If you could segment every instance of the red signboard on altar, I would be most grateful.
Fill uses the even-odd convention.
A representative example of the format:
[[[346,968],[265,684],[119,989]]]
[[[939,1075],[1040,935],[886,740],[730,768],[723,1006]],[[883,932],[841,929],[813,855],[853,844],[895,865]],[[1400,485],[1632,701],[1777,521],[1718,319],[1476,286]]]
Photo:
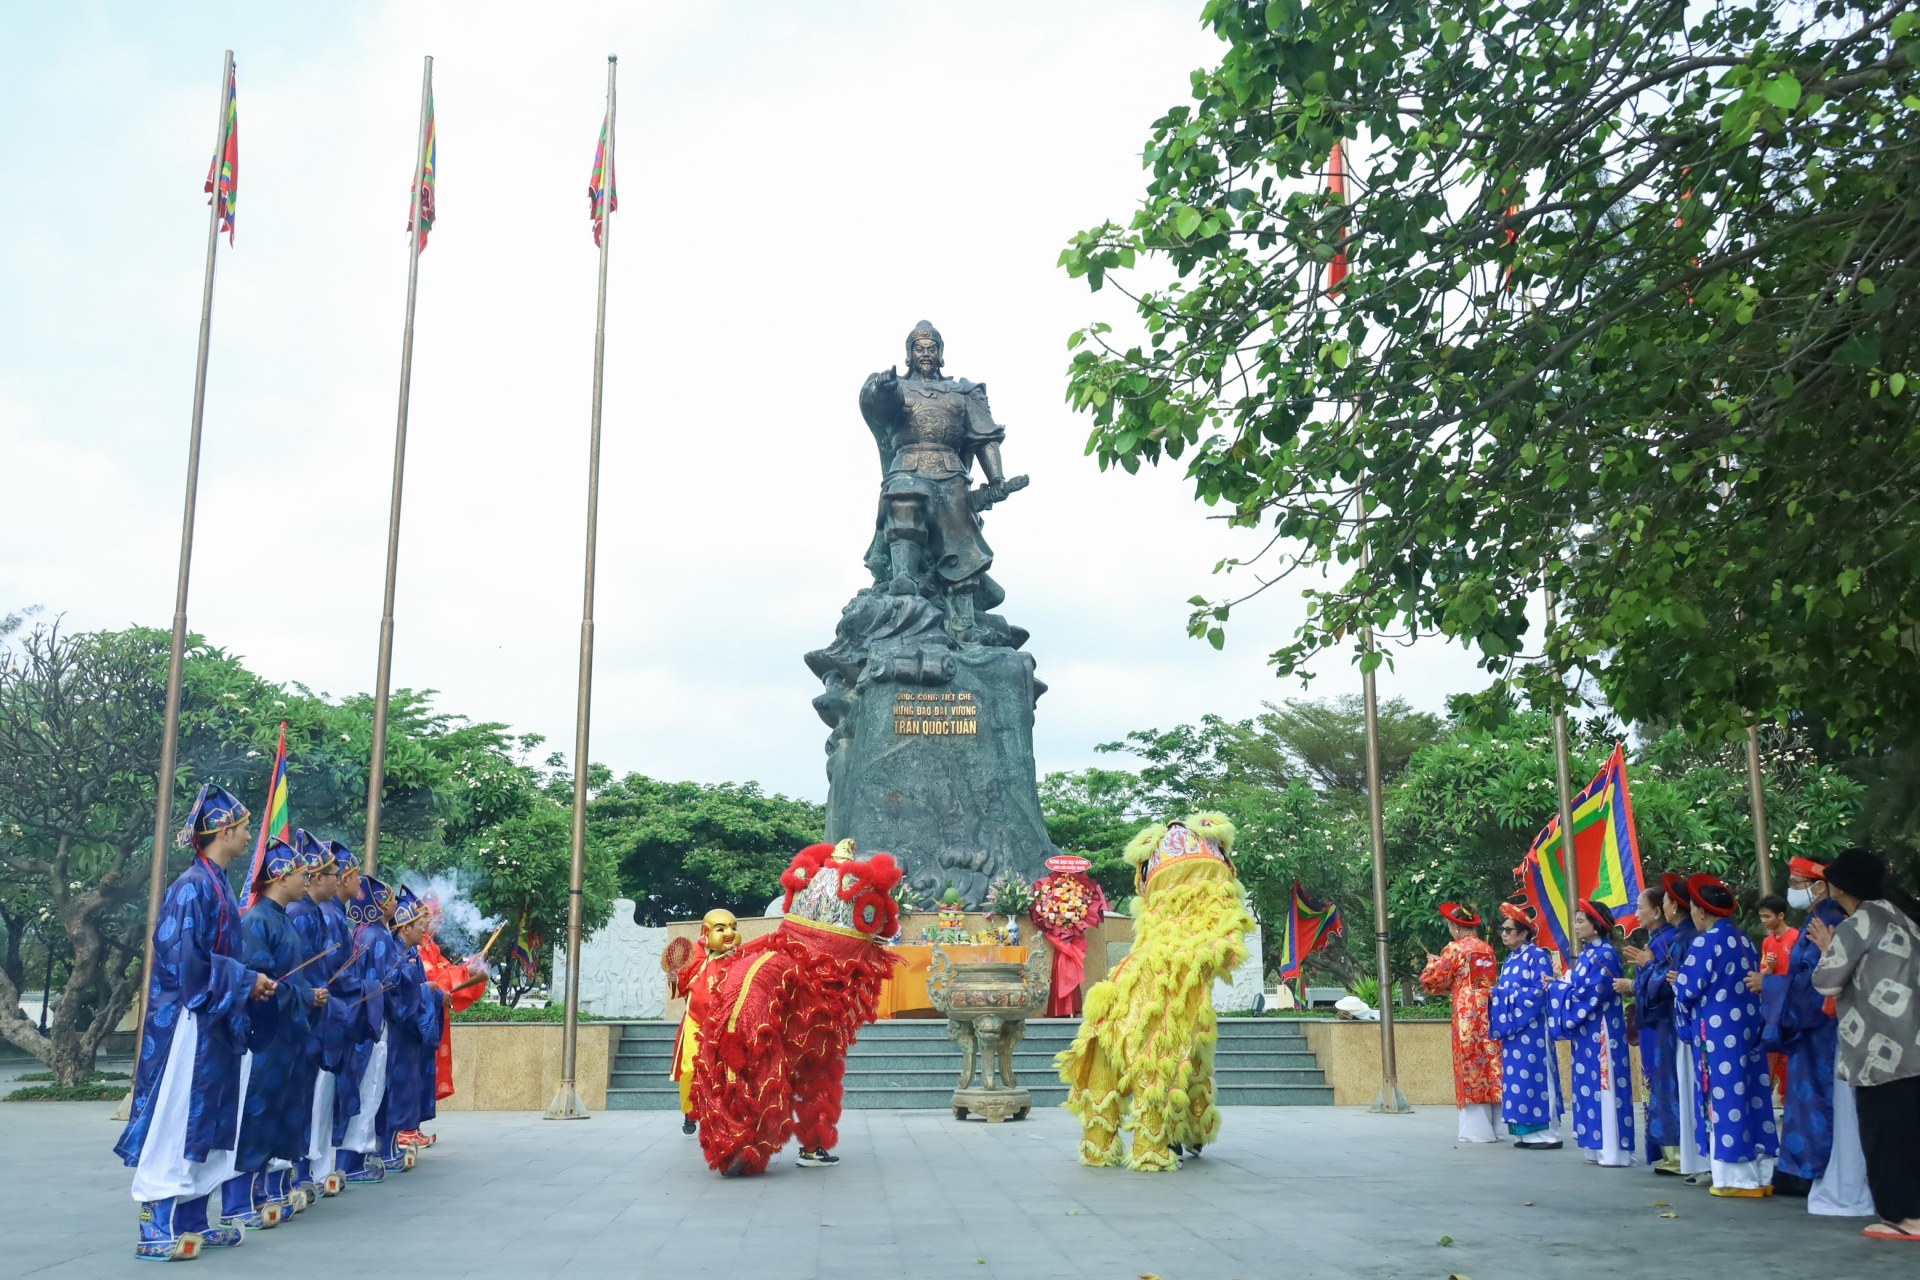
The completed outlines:
[[[1066,874],[1085,872],[1091,869],[1090,859],[1073,855],[1057,855],[1046,860],[1045,865],[1049,871]]]

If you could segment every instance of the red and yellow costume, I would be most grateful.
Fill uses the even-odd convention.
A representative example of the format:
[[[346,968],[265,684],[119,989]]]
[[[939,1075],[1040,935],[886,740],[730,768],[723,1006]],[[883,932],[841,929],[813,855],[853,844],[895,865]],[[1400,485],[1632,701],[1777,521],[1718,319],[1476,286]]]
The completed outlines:
[[[675,966],[670,979],[673,997],[687,999],[688,1005],[677,1032],[670,1075],[679,1085],[682,1115],[693,1117],[691,1096],[695,1066],[701,1042],[700,1026],[711,1005],[713,991],[723,972],[722,960],[739,945],[737,918],[731,912],[717,909],[707,913],[703,920],[703,935],[696,944],[700,952],[684,964]],[[668,956],[676,955],[670,947]]]
[[[888,853],[855,862],[851,840],[837,846],[819,844],[800,851],[781,878],[787,893],[780,929],[742,945],[724,960],[699,1029],[702,1047],[696,1059],[691,1102],[700,1122],[700,1142],[709,1165],[727,1176],[763,1173],[771,1156],[796,1134],[803,1148],[822,1151],[835,1145],[842,1102],[845,1056],[858,1028],[875,1020],[879,990],[897,962],[883,943],[896,930],[898,907],[891,894],[903,871]]]
[[[1498,977],[1497,956],[1489,943],[1474,935],[1451,940],[1439,955],[1431,957],[1420,979],[1427,992],[1452,995],[1452,1052],[1458,1108],[1478,1104],[1499,1104],[1502,1099],[1502,1059],[1500,1043],[1489,1039],[1489,1001]],[[1442,907],[1442,917],[1465,928],[1479,927],[1478,915],[1449,902]]]
[[[443,1004],[443,1027],[436,1053],[436,1073],[435,1100],[443,1099],[454,1094],[452,1062],[451,1012],[464,1010],[484,995],[486,984],[483,979],[487,971],[468,964],[454,964],[445,957],[433,936],[429,935],[419,945],[418,952],[424,966],[427,981],[448,994]]]

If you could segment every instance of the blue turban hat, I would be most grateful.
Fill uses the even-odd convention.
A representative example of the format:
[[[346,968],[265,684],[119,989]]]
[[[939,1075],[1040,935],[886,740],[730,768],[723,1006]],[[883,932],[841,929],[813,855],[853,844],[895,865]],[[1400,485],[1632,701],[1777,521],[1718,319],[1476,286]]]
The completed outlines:
[[[193,805],[185,817],[185,824],[175,838],[180,847],[196,847],[200,841],[209,838],[227,828],[246,821],[251,815],[241,802],[218,784],[209,782],[203,785]]]

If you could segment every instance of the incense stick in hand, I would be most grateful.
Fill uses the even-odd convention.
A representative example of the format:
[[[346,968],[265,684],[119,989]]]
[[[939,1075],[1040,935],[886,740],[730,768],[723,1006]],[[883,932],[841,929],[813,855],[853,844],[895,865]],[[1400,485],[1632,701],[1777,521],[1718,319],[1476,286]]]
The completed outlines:
[[[291,969],[275,981],[284,981],[293,974],[331,953],[338,948],[338,943],[334,943],[324,950],[318,953]]]

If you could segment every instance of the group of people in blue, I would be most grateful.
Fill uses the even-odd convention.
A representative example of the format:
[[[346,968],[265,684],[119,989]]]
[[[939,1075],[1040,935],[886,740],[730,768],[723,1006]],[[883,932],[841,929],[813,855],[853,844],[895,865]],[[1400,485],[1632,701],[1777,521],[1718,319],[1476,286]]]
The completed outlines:
[[[202,787],[178,837],[194,859],[168,891],[154,928],[154,956],[128,1122],[114,1150],[133,1171],[132,1197],[139,1205],[138,1258],[171,1261],[241,1244],[247,1231],[272,1228],[354,1184],[375,1183],[414,1166],[421,1124],[435,1113],[435,1053],[443,1030],[442,992],[428,982],[416,949],[432,922],[428,903],[363,873],[352,850],[301,832],[267,842],[244,910],[228,879],[228,866],[250,847],[250,813],[234,796],[212,782]]]
[[[1571,924],[1578,956],[1562,976],[1537,937],[1539,925],[1531,908],[1504,904],[1500,932],[1508,950],[1489,1004],[1488,1038],[1501,1044],[1502,1118],[1516,1148],[1560,1149],[1562,1118],[1571,1111],[1573,1139],[1590,1163],[1617,1168],[1634,1164],[1639,1135],[1649,1167],[1727,1197],[1808,1196],[1811,1212],[1861,1217],[1874,1212],[1848,1086],[1835,1078],[1837,1025],[1833,1002],[1812,987],[1822,952],[1803,931],[1783,972],[1764,972],[1755,943],[1735,922],[1735,895],[1719,878],[1664,876],[1642,892],[1635,919],[1618,921],[1607,907],[1582,899]],[[1827,896],[1821,861],[1797,857],[1791,861],[1790,903],[1833,928],[1846,916]],[[1630,997],[1646,1090],[1644,1124],[1637,1126],[1627,1012]],[[1777,1124],[1768,1054],[1788,1057],[1783,1113]],[[1620,924],[1645,927],[1645,945],[1616,944],[1613,931]],[[1571,1043],[1570,1087],[1562,1087],[1558,1041]]]

